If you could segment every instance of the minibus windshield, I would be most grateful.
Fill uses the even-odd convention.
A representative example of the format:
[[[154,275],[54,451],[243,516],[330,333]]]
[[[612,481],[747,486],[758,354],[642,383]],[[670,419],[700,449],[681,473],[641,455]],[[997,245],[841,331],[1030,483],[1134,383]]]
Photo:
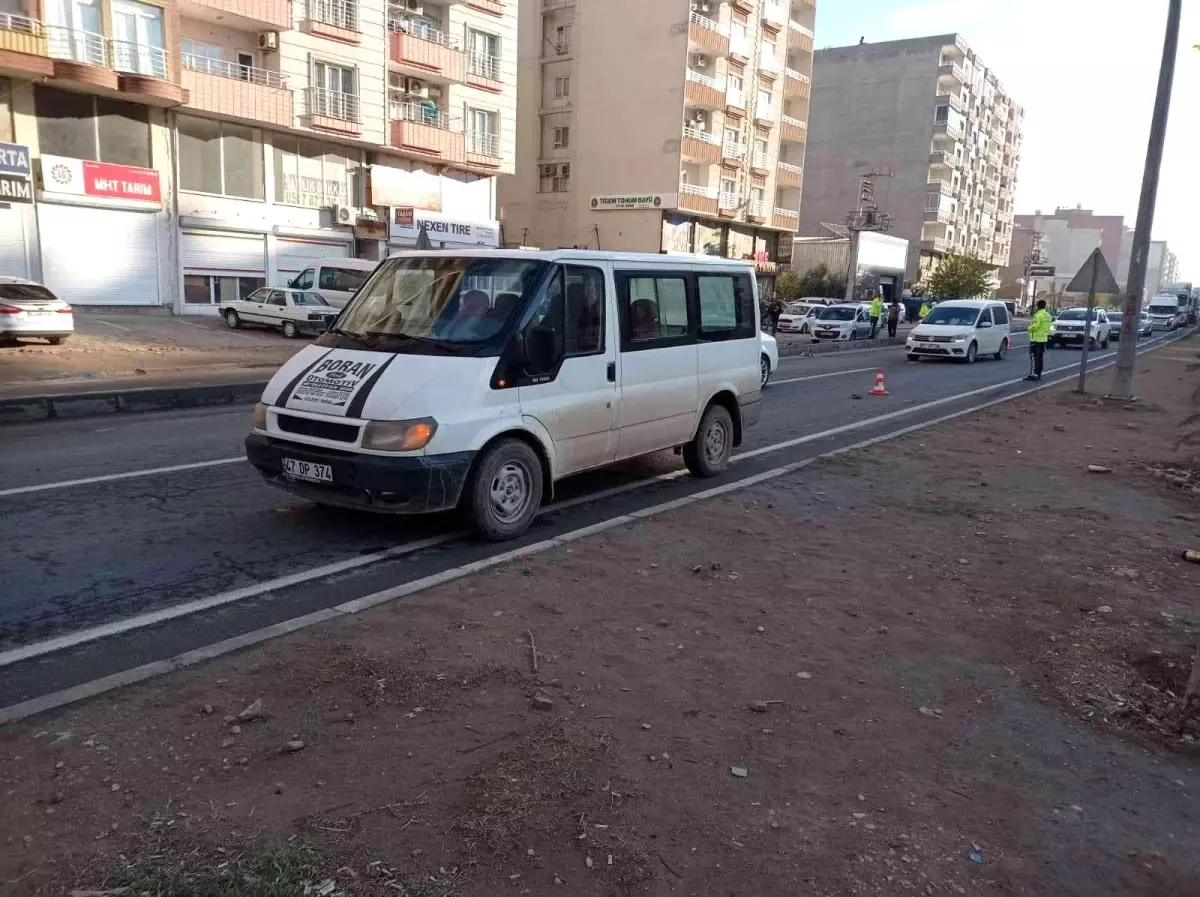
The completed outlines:
[[[418,343],[450,348],[486,344],[499,334],[541,281],[547,262],[516,258],[471,258],[441,255],[395,258],[384,262],[351,302],[330,333],[368,344],[372,348],[403,351],[403,343]]]

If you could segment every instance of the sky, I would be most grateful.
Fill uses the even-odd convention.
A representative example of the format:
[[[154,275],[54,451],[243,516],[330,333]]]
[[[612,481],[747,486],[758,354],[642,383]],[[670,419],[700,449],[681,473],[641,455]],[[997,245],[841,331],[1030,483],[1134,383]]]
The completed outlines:
[[[1135,224],[1165,29],[1168,0],[822,0],[817,4],[816,48],[856,44],[861,37],[874,42],[958,32],[1026,112],[1016,203],[1018,215],[1080,205],[1103,215],[1123,214],[1129,228]],[[1179,257],[1182,278],[1200,282],[1200,171],[1200,49],[1200,2],[1185,0],[1167,139],[1153,227],[1153,239],[1164,240]]]

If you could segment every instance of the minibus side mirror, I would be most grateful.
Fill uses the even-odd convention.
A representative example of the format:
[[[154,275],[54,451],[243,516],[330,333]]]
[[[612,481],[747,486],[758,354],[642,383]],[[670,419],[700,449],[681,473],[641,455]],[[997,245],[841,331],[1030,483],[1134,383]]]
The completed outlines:
[[[563,350],[562,336],[552,328],[535,327],[528,331],[525,340],[525,367],[528,374],[535,376],[549,373],[555,369]]]

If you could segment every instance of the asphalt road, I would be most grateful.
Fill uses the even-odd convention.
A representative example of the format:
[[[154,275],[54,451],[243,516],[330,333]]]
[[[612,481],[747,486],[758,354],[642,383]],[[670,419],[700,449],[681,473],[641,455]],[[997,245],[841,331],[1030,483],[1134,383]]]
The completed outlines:
[[[941,362],[908,363],[901,347],[783,360],[768,389],[763,419],[748,435],[730,472],[713,482],[677,475],[681,461],[670,452],[566,481],[526,538],[499,548],[462,538],[452,515],[403,520],[319,508],[266,485],[240,457],[249,422],[248,408],[212,409],[9,426],[0,430],[3,464],[0,470],[0,707],[186,651],[639,509],[1023,390],[1026,358],[1021,335],[1010,358],[967,366]],[[55,651],[45,644],[112,623],[127,629]],[[1066,376],[1078,363],[1078,350],[1048,352],[1048,375]],[[144,616],[198,603],[215,605],[147,625]],[[885,370],[890,397],[868,397],[877,366]],[[1097,389],[1107,388],[1112,372],[1098,374]],[[1095,365],[1113,357],[1110,351],[1092,353]]]

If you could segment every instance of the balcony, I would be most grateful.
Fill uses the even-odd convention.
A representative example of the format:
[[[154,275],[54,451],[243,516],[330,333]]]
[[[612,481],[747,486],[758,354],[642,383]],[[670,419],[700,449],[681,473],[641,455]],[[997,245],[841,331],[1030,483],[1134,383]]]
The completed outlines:
[[[961,162],[951,151],[938,150],[930,153],[929,162],[931,166],[942,167],[953,169],[957,169],[961,168]]]
[[[390,145],[404,150],[439,159],[449,163],[462,164],[466,158],[466,145],[463,133],[459,130],[452,129],[449,117],[445,111],[412,103],[393,102],[389,105],[390,129]]]
[[[762,0],[760,11],[761,20],[764,27],[777,32],[781,30],[788,21],[788,11],[782,0]]]
[[[751,200],[747,206],[747,220],[753,223],[762,224],[766,222],[767,212],[767,207],[765,201],[761,200]]]
[[[791,68],[787,68],[784,90],[785,96],[792,98],[808,98],[811,94],[811,81],[810,77]]]
[[[788,24],[788,49],[811,53],[814,47],[814,34],[812,30],[802,25],[794,20],[790,20]]]
[[[722,217],[735,217],[740,204],[736,193],[721,191],[718,196],[717,205],[718,214]]]
[[[807,135],[807,126],[805,122],[799,119],[786,115],[782,115],[780,120],[781,124],[780,136],[782,141],[794,143],[805,143]]]
[[[773,52],[769,53],[764,50],[760,50],[758,70],[760,76],[772,79],[776,78],[782,73],[784,66],[780,59]]]
[[[54,62],[50,59],[49,44],[46,28],[40,21],[13,14],[0,14],[0,73],[33,78],[50,77],[54,76]]]
[[[493,93],[501,93],[503,89],[500,71],[500,61],[499,57],[475,51],[470,51],[467,56],[467,73],[466,82],[471,86]]]
[[[499,0],[464,0],[466,6],[470,8],[486,14],[498,17],[503,17],[505,9],[504,3]]]
[[[680,185],[678,199],[678,209],[710,215],[715,215],[718,210],[718,189],[714,187],[709,187],[684,183]]]
[[[923,217],[925,222],[930,223],[936,222],[943,224],[949,224],[953,222],[954,216],[950,209],[940,205],[934,209],[927,208],[924,210]]]
[[[784,188],[788,187],[800,189],[803,183],[803,170],[801,166],[795,165],[781,161],[777,163],[777,178],[776,183],[778,187]]]
[[[312,35],[350,44],[360,44],[362,39],[359,29],[359,9],[356,0],[307,0],[306,19],[301,26],[301,31]]]
[[[966,115],[968,107],[966,101],[959,92],[943,88],[939,92],[936,97],[938,104],[944,104],[948,106],[961,114]]]
[[[699,107],[714,110],[720,110],[726,103],[722,84],[717,80],[688,68],[686,75],[684,90],[685,100]]]
[[[727,87],[724,98],[725,113],[737,116],[741,116],[745,114],[746,108],[746,100],[744,92],[740,89],[731,87]]]
[[[107,39],[100,34],[56,26],[46,26],[49,54],[54,60],[53,74],[56,79],[67,80],[106,92],[116,92],[120,90],[119,77],[109,64],[109,51]]]
[[[317,87],[308,87],[305,92],[307,121],[305,125],[313,129],[351,136],[361,135],[361,118],[359,96]]]
[[[751,57],[753,50],[753,44],[749,37],[745,34],[732,34],[729,41],[728,55],[736,61],[744,63],[748,63]]]
[[[48,53],[53,60],[53,77],[92,87],[103,93],[118,92],[137,102],[162,107],[178,106],[187,101],[187,93],[178,83],[177,71],[165,49],[147,44],[111,39],[99,34],[54,26],[45,26]]]
[[[963,132],[961,128],[947,121],[935,122],[934,127],[934,132],[935,136],[945,136],[954,140],[960,140],[963,136]]]
[[[685,127],[681,150],[682,155],[685,160],[701,164],[713,164],[721,161],[721,142],[718,136],[692,125]]]
[[[921,242],[921,249],[926,252],[937,254],[945,254],[953,251],[953,244],[951,240],[944,237],[933,237],[931,238],[923,238]]]
[[[956,63],[950,62],[939,65],[938,72],[939,78],[948,77],[961,86],[967,83],[964,71],[962,67]]]
[[[776,207],[773,211],[772,226],[777,228],[795,232],[798,228],[798,223],[799,215],[797,211]]]
[[[753,6],[750,0],[730,0],[730,6],[737,11],[749,15],[753,13]]]
[[[950,181],[939,179],[927,181],[927,192],[937,192],[944,196],[950,197],[954,195],[954,191]]]
[[[755,122],[760,128],[767,129],[773,128],[777,121],[779,114],[770,102],[764,102],[760,101],[756,103],[755,116]]]
[[[270,124],[286,128],[293,127],[293,95],[282,75],[266,70],[208,58],[181,54],[181,84],[190,93],[186,105],[190,108],[251,123]]]
[[[458,40],[436,29],[411,20],[392,18],[388,22],[389,67],[404,71],[411,71],[419,77],[441,79],[452,82],[464,82],[466,69],[466,57]]]
[[[482,131],[467,131],[464,137],[466,160],[468,165],[490,168],[497,168],[501,165],[500,135],[494,132]]]
[[[739,142],[732,140],[726,139],[722,144],[721,152],[722,156],[722,164],[728,167],[735,168],[739,166],[746,153],[746,147]]]
[[[754,173],[761,177],[767,177],[771,169],[771,164],[769,155],[762,152],[756,151],[752,153],[751,164],[751,168]]]
[[[290,0],[180,0],[179,6],[181,14],[189,18],[207,21],[217,21],[223,26],[252,31],[271,30],[283,31],[292,29],[293,23]]]
[[[689,43],[691,49],[715,56],[725,56],[729,53],[730,39],[727,27],[695,10],[690,13],[689,30]]]

